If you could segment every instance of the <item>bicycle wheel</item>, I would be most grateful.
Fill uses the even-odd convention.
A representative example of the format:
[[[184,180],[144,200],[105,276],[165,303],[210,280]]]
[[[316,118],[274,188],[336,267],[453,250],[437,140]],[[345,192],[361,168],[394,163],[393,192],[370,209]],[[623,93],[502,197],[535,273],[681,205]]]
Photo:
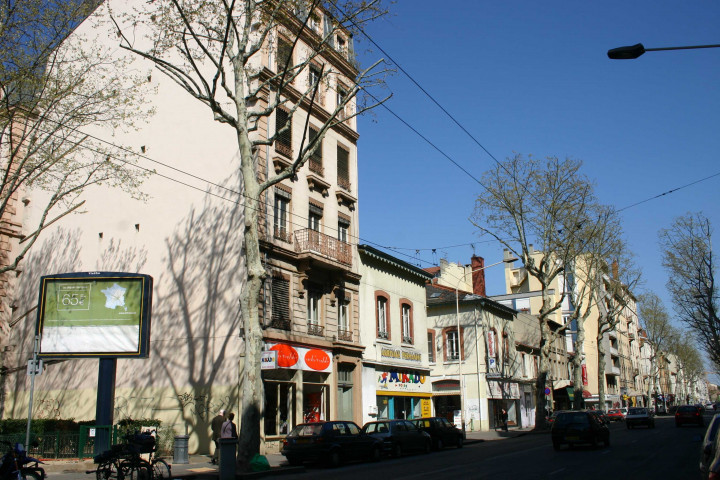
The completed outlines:
[[[118,467],[119,471],[118,480],[152,480],[153,471],[150,463],[143,459],[137,460],[129,460],[121,463]]]
[[[40,473],[36,471],[21,471],[21,479],[24,480],[43,480],[43,479]]]
[[[118,475],[118,467],[115,461],[101,463],[96,470],[96,480],[120,480],[123,478]]]
[[[153,479],[159,479],[166,480],[171,479],[171,471],[170,467],[165,460],[161,459],[154,459],[152,463],[153,469]]]

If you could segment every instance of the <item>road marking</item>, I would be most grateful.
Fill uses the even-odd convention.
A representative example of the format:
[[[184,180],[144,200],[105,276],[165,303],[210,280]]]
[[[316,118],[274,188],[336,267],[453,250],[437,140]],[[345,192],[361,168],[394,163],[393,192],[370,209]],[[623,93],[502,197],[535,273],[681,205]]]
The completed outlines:
[[[551,472],[548,475],[550,476],[555,475],[559,473],[563,472],[567,469],[565,468],[561,468],[561,469]]]

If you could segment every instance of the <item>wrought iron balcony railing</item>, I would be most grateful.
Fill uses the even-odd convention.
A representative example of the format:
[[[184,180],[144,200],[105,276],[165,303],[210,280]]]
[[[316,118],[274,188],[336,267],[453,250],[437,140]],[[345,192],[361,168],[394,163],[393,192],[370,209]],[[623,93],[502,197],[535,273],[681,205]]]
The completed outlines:
[[[348,330],[340,329],[338,331],[338,340],[350,342],[352,342],[353,338],[353,336],[352,331]]]
[[[314,323],[308,323],[308,334],[311,335],[316,336],[320,336],[320,337],[324,336],[324,326]]]
[[[346,265],[352,265],[352,250],[350,245],[335,238],[311,229],[303,229],[294,232],[295,242],[295,250],[299,253],[314,252]]]

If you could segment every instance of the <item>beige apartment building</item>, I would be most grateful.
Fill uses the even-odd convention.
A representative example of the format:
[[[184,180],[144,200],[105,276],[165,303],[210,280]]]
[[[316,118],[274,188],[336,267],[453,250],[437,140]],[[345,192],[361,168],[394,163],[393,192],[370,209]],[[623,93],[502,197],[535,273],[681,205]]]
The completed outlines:
[[[240,374],[244,352],[239,304],[245,281],[242,198],[236,137],[174,83],[156,72],[147,79],[155,114],[135,132],[114,132],[116,141],[136,146],[158,174],[149,175],[143,187],[148,200],[133,199],[118,190],[98,186],[84,193],[84,213],[67,217],[47,230],[26,261],[13,298],[18,312],[30,310],[37,303],[38,277],[52,273],[84,271],[122,271],[146,273],[155,278],[149,359],[118,360],[115,396],[115,422],[123,418],[158,418],[178,435],[188,430],[190,453],[210,451],[209,422],[220,408],[238,412]],[[296,424],[309,419],[346,418],[362,422],[362,352],[359,333],[359,299],[360,277],[357,254],[350,241],[358,236],[357,130],[352,101],[341,114],[341,121],[329,129],[321,145],[294,178],[283,181],[267,191],[260,217],[261,251],[267,276],[261,296],[261,316],[265,329],[266,350],[277,352],[270,367],[262,372],[267,408],[261,430],[265,452],[277,450],[284,435]],[[301,148],[303,137],[315,135],[347,93],[358,72],[352,58],[352,36],[339,29],[330,40],[332,47],[282,92],[288,103],[260,121],[256,133],[262,140],[291,123],[276,142],[258,151],[258,176],[263,179],[290,164]],[[98,359],[75,359],[46,363],[47,369],[35,382],[36,414],[86,420],[95,418]],[[279,65],[301,63],[309,46],[320,40],[334,20],[318,9],[294,49],[284,33],[298,31],[302,22],[291,14],[253,59],[262,79],[272,78]],[[22,367],[31,354],[35,315],[27,315],[16,324],[8,349],[8,362]],[[28,386],[24,368],[6,378],[5,417],[26,417]],[[70,36],[69,42],[119,42],[112,28],[100,30],[87,20]],[[320,70],[331,73],[319,90],[309,119],[310,104],[300,98]],[[27,205],[17,215],[31,220],[41,214],[42,192],[27,192]],[[145,2],[108,1],[94,15],[107,20],[108,4],[117,12]],[[137,56],[131,65],[139,71],[152,69]],[[260,109],[274,93],[267,89],[258,101]],[[117,55],[129,55],[118,47]],[[107,138],[107,132],[92,132]]]

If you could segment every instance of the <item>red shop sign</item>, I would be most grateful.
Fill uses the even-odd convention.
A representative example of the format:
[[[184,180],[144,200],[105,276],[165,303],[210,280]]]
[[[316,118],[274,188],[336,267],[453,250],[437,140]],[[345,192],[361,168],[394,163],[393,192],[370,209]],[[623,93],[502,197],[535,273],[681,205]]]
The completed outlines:
[[[278,367],[288,368],[294,366],[298,362],[299,356],[297,351],[292,347],[288,345],[282,344],[278,344],[273,346],[270,350],[277,351],[277,363]]]
[[[318,371],[322,371],[326,369],[330,364],[331,360],[329,355],[325,351],[318,349],[310,349],[305,355],[304,359],[307,366],[314,370]]]

